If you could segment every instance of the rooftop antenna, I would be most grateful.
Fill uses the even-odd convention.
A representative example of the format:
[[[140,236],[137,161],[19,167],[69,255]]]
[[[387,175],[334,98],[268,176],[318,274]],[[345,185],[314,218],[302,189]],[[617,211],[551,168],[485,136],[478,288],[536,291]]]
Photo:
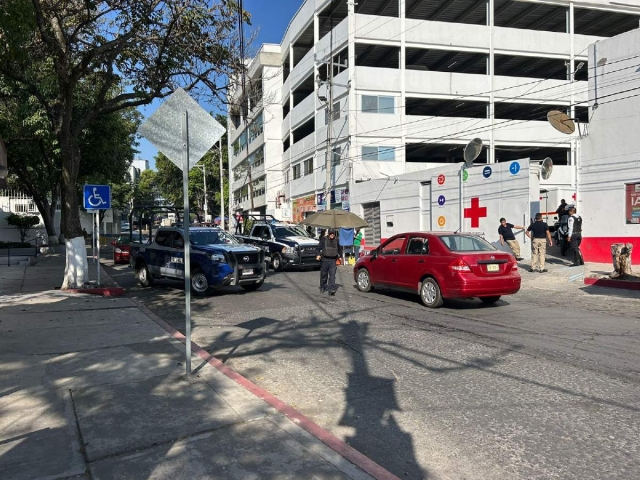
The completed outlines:
[[[543,161],[541,167],[541,175],[542,179],[546,180],[549,179],[552,173],[553,169],[553,162],[551,158],[550,157],[546,157]]]

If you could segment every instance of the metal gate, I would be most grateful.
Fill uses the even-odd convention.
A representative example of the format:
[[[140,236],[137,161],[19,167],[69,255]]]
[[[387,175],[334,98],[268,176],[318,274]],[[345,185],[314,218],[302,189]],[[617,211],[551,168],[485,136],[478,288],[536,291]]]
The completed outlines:
[[[365,228],[365,243],[367,246],[374,247],[380,244],[381,236],[380,209],[380,203],[378,202],[373,203],[363,204],[364,220],[369,224],[369,228]]]

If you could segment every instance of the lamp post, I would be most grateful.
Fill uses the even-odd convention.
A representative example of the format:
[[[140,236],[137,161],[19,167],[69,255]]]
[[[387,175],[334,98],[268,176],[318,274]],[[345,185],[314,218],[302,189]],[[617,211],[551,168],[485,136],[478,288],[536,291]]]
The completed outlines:
[[[4,143],[0,135],[0,188],[4,188],[7,186],[5,181],[8,175],[7,160],[7,151]]]

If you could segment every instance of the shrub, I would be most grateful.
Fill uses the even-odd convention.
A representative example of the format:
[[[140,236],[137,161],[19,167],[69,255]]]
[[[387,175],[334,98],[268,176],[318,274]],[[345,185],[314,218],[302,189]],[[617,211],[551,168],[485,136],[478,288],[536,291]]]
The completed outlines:
[[[8,225],[14,226],[18,229],[22,244],[25,243],[29,230],[40,223],[39,217],[35,216],[23,215],[19,215],[12,213],[5,219]]]

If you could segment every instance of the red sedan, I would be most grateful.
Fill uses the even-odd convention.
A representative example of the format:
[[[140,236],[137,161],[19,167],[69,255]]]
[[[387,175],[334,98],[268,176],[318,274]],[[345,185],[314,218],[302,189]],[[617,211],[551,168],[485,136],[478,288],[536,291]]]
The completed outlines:
[[[113,260],[114,264],[129,263],[130,247],[130,236],[128,232],[120,234],[114,241],[110,242],[113,247]],[[134,241],[142,241],[142,243],[146,243],[148,238],[148,237],[143,235],[141,240],[139,234],[136,232],[134,232]]]
[[[419,294],[424,305],[433,308],[440,307],[446,298],[471,298],[478,297],[483,303],[490,304],[497,302],[502,295],[516,294],[520,290],[521,280],[515,257],[508,253],[502,252],[480,237],[471,234],[435,232],[411,232],[395,235],[369,254],[359,258],[354,268],[354,278],[360,291],[367,292],[376,287],[409,291]]]

